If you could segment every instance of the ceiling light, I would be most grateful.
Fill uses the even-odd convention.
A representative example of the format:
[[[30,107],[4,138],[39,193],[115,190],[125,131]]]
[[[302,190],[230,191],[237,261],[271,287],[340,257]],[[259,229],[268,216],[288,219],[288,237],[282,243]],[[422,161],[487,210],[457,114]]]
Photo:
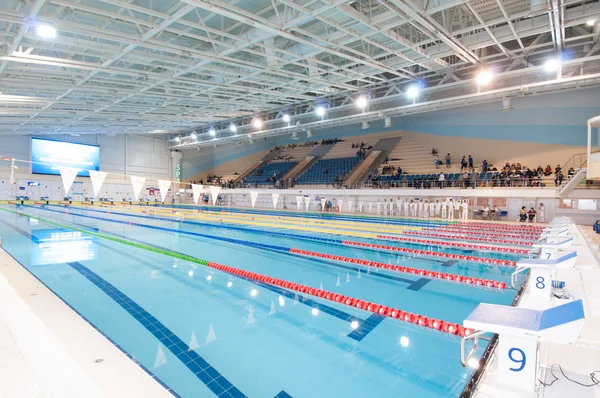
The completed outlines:
[[[216,134],[216,130],[215,132],[214,128],[211,127],[208,131],[208,132],[211,136],[215,136]]]
[[[595,20],[591,19],[593,20],[588,20],[586,23],[586,25],[591,27],[594,26],[595,22],[596,24],[596,20]]]
[[[297,133],[298,132],[294,131],[291,136],[291,138],[295,140],[298,139]]]
[[[387,128],[391,127],[392,125],[392,121],[391,117],[385,117],[384,122],[384,127]]]
[[[260,129],[262,127],[263,123],[263,122],[260,118],[256,118],[255,120],[254,118],[253,124],[255,128]]]
[[[238,132],[237,131],[237,126],[233,123],[231,123],[229,127],[230,131],[234,133]]]
[[[419,89],[417,86],[413,85],[414,86],[411,86],[407,89],[406,94],[409,98],[414,99],[418,97],[419,93]]]
[[[175,138],[174,140],[177,142],[180,142],[180,137],[178,136],[176,137]]]
[[[197,135],[195,131],[194,131],[190,134],[190,138],[195,139],[197,139]]]
[[[315,109],[317,115],[322,117],[323,116],[324,116],[326,111],[324,107],[320,106]]]
[[[547,72],[555,72],[559,69],[561,64],[559,59],[554,58],[552,59],[548,59],[544,64],[544,70]]]
[[[47,25],[40,25],[36,27],[36,32],[40,37],[47,38],[55,38],[56,36],[56,30],[54,27]]]
[[[367,105],[368,101],[366,97],[362,96],[361,96],[357,98],[356,103],[357,107],[358,107],[361,109],[365,109]]]
[[[288,114],[284,114],[283,117],[283,121],[287,123],[289,123],[291,119],[289,115]]]
[[[483,86],[487,85],[492,81],[492,77],[493,77],[491,72],[487,70],[481,70],[477,75],[476,80],[478,84],[479,85]]]
[[[363,121],[361,122],[362,124],[362,129],[366,129],[370,127],[370,125],[368,121]]]
[[[307,136],[308,138],[313,137],[313,134],[312,129],[308,129],[307,132]]]

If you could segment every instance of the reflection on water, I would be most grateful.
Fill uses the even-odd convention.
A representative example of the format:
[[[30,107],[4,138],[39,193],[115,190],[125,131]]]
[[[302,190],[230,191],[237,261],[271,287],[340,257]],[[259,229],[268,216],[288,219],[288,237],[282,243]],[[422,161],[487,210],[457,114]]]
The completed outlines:
[[[94,259],[97,255],[97,245],[94,241],[91,236],[84,235],[80,232],[57,229],[32,230],[32,265],[53,264]]]

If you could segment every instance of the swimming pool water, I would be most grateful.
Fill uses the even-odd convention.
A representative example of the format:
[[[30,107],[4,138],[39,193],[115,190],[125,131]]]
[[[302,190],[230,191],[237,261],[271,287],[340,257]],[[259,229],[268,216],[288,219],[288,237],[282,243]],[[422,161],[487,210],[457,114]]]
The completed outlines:
[[[5,250],[58,295],[180,397],[399,397],[454,397],[460,394],[473,369],[461,367],[459,359],[460,338],[314,297],[238,277],[199,265],[0,210],[0,232]],[[106,209],[65,208],[58,206],[39,208],[23,206],[18,211],[51,221],[178,252],[242,269],[267,275],[449,321],[460,323],[480,302],[510,304],[516,292],[512,290],[486,289],[375,268],[367,274],[364,267],[320,259],[304,258],[269,250],[232,243],[198,235],[233,238],[444,272],[509,282],[510,269],[460,261],[448,266],[432,258],[409,256],[231,229],[152,218],[146,215],[109,214]],[[519,258],[513,255],[477,251],[477,257]],[[399,242],[388,242],[397,247],[417,247]],[[145,226],[159,226],[164,230],[151,229]],[[309,232],[292,231],[300,236]],[[461,252],[453,247],[446,252]]]

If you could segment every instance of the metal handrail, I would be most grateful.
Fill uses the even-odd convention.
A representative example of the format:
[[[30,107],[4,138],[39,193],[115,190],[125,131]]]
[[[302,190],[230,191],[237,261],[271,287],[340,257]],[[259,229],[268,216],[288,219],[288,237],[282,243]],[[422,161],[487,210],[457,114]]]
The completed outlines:
[[[516,289],[517,275],[529,269],[529,267],[519,266],[517,266],[515,270],[511,275],[511,285],[513,289]]]
[[[461,363],[463,367],[467,366],[469,360],[476,351],[478,347],[478,342],[480,338],[484,340],[489,340],[491,339],[481,336],[488,332],[482,331],[478,331],[462,338],[460,346],[461,352]],[[466,341],[473,339],[473,346],[465,358],[465,345]]]

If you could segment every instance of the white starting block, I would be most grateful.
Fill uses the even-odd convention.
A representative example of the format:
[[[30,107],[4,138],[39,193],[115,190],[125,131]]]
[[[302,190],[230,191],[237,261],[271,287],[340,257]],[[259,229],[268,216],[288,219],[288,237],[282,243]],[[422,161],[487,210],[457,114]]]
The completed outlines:
[[[524,396],[525,392],[533,392],[537,389],[539,365],[538,349],[541,342],[548,342],[562,344],[573,344],[579,339],[585,318],[582,300],[577,300],[541,311],[507,306],[487,304],[480,304],[463,322],[464,327],[477,331],[461,340],[461,362],[465,367],[477,347],[478,338],[486,332],[499,334],[499,343],[496,353],[498,360],[498,381],[505,388],[523,393],[517,396]],[[464,356],[465,342],[469,339],[474,339],[474,344],[467,357]]]
[[[549,237],[542,238],[532,245],[533,248],[540,248],[540,259],[554,259],[558,258],[560,250],[564,250],[570,248],[573,242],[573,238],[565,237],[560,237],[553,236]]]
[[[570,269],[574,267],[577,260],[577,251],[557,254],[561,257],[546,259],[537,259],[529,258],[518,261],[516,268],[511,277],[512,288],[516,288],[516,280],[518,274],[529,269],[531,270],[529,292],[531,296],[539,297],[547,299],[551,299],[552,287],[552,282],[556,275],[557,269]]]
[[[545,228],[540,236],[540,237],[555,236],[559,236],[563,237],[567,235],[569,231],[568,226],[558,226],[556,227],[549,227]]]

